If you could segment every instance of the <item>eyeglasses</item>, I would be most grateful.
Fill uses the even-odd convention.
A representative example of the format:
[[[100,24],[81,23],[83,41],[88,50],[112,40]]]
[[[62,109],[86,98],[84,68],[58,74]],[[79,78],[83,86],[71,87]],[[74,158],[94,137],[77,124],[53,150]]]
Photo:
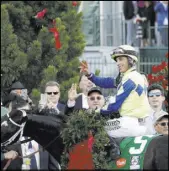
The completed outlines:
[[[59,94],[59,92],[45,92],[49,95],[53,95],[51,94],[55,95]]]
[[[161,125],[159,126],[168,126],[168,122],[162,122],[157,124]]]
[[[162,95],[161,92],[158,92],[154,93],[150,93],[149,92],[148,97],[154,97],[152,96],[159,97]]]
[[[94,99],[101,100],[101,97],[99,96],[95,97],[90,97],[89,99],[92,101],[96,100]]]
[[[125,50],[121,48],[116,48],[116,50],[115,48],[111,54],[112,57],[117,54],[122,54],[127,55],[125,54],[130,55],[137,56],[137,52],[130,50]]]

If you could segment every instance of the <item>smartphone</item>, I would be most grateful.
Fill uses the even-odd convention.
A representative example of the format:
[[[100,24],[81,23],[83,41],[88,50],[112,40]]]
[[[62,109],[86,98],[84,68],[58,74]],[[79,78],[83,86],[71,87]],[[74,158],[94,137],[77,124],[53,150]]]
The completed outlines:
[[[41,94],[40,104],[46,105],[47,102],[47,98],[46,94]]]

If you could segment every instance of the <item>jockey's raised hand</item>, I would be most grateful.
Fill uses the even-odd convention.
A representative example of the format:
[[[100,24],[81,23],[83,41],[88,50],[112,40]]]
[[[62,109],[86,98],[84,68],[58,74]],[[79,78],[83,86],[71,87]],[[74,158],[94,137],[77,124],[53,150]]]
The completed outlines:
[[[74,85],[73,83],[69,91],[68,92],[68,98],[70,101],[74,101],[77,97],[78,96],[77,91],[77,84],[75,83]]]
[[[89,64],[85,61],[83,61],[80,63],[80,67],[79,67],[80,69],[80,73],[83,73],[85,75],[90,75],[90,71],[88,65]]]

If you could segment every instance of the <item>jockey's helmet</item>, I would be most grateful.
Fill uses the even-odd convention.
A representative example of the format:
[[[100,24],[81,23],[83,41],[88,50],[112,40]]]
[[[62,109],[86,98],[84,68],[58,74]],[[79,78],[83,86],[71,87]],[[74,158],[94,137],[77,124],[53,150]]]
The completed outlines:
[[[138,57],[137,59],[138,54],[135,49],[135,48],[129,45],[122,45],[118,47],[113,50],[111,54],[110,54],[112,59],[116,60],[117,57],[122,56],[130,57],[131,58],[136,62],[138,61]]]

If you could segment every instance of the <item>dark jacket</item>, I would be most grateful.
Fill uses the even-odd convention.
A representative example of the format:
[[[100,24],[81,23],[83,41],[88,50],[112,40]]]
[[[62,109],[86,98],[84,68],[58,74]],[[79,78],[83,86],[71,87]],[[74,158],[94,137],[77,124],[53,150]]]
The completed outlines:
[[[65,105],[61,103],[58,103],[57,107],[59,110],[60,111],[64,113],[65,111]]]
[[[133,1],[124,1],[123,6],[123,11],[125,19],[125,20],[129,20],[133,18],[135,15],[134,10],[134,6],[132,2]]]
[[[75,101],[75,106],[73,107],[68,107],[67,103],[65,109],[65,114],[67,115],[73,112],[73,110],[78,110],[83,109],[82,105],[83,107],[82,96],[83,95],[79,95]]]

